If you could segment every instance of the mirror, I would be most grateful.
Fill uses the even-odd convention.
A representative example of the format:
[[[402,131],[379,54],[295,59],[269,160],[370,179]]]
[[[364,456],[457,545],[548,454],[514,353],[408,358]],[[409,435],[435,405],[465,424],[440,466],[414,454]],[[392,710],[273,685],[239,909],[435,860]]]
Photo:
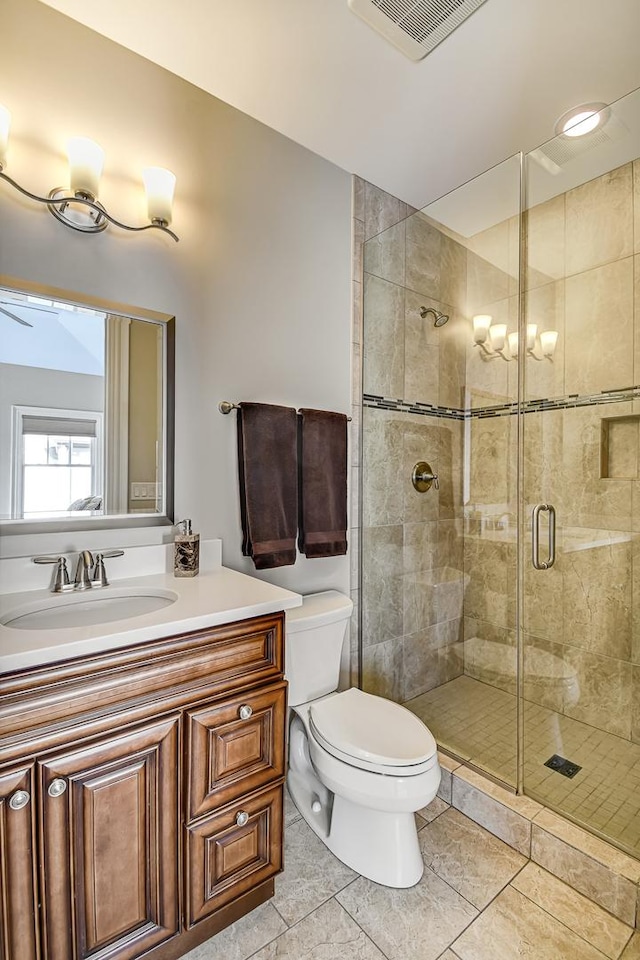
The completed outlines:
[[[167,524],[173,522],[173,442],[174,320],[170,316],[0,277],[0,522],[3,534],[43,532],[80,528]]]

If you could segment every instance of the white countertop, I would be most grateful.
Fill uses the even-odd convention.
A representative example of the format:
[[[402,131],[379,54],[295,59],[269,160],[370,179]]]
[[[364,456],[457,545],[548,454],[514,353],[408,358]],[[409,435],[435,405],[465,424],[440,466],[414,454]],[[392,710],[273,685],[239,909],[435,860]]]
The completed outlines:
[[[108,623],[59,629],[18,629],[0,625],[0,674],[39,665],[102,652],[120,647],[272,613],[301,605],[301,595],[224,567],[219,567],[210,572],[202,572],[195,578],[178,578],[166,573],[117,580],[110,586],[99,588],[100,597],[107,597],[109,591],[136,588],[175,593],[179,596],[173,603],[153,612]],[[43,589],[0,595],[0,618],[6,619],[9,612],[46,601],[65,603],[72,594],[55,594]]]

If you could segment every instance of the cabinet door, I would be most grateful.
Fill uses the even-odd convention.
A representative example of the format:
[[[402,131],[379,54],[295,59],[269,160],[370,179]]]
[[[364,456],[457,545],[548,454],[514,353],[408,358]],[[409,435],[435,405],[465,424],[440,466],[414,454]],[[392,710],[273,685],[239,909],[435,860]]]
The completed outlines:
[[[283,789],[282,784],[242,799],[186,829],[187,926],[192,925],[279,872],[282,867],[282,797]]]
[[[129,960],[174,935],[179,927],[178,832],[178,717],[172,717],[133,730],[120,732],[107,739],[60,754],[39,764],[43,808],[41,821],[44,954],[48,960]]]
[[[38,960],[38,945],[35,883],[36,869],[34,858],[34,831],[33,766],[0,774],[0,960]]]
[[[188,761],[187,782],[188,786],[187,819],[191,820],[284,776],[284,758],[286,695],[286,681],[256,692],[242,695],[189,712],[187,717]]]

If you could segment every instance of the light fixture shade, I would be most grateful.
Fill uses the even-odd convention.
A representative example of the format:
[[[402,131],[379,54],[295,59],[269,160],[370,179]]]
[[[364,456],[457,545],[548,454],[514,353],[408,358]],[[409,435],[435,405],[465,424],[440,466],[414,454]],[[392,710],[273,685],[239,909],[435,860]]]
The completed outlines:
[[[562,135],[569,138],[576,138],[587,135],[605,124],[609,118],[611,112],[609,106],[602,102],[592,102],[577,106],[567,111],[556,121],[555,128],[556,135]]]
[[[147,196],[148,214],[149,219],[152,223],[158,222],[168,226],[172,219],[172,209],[176,178],[172,172],[163,168],[155,167],[146,167],[142,173],[143,179]]]
[[[536,338],[537,334],[537,325],[533,323],[528,323],[526,330],[526,344],[527,350],[533,350],[535,347]]]
[[[558,331],[543,331],[540,335],[540,342],[542,353],[545,356],[550,358],[554,356],[558,338]]]
[[[507,330],[507,324],[494,324],[489,329],[489,336],[492,347],[494,351],[500,351],[504,348]]]
[[[479,344],[486,342],[492,319],[492,315],[481,315],[483,314],[473,316],[473,324],[474,342]]]
[[[0,104],[0,169],[6,165],[8,143],[11,120],[11,115],[9,109]]]
[[[74,137],[68,141],[67,148],[70,172],[70,189],[75,194],[81,194],[94,199],[99,195],[99,184],[104,164],[104,152],[98,144],[88,138]]]
[[[519,337],[518,332],[513,332],[508,335],[508,342],[510,354],[514,357],[518,356],[519,341]]]

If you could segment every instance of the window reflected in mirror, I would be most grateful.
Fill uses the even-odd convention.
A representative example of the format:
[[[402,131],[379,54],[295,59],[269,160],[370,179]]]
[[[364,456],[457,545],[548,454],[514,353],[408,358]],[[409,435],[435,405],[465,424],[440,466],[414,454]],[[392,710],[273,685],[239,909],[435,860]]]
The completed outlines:
[[[4,521],[72,520],[121,516],[161,517],[167,514],[167,478],[173,470],[166,440],[171,437],[169,399],[172,395],[167,318],[158,320],[130,316],[108,309],[14,289],[0,288],[0,518]]]

